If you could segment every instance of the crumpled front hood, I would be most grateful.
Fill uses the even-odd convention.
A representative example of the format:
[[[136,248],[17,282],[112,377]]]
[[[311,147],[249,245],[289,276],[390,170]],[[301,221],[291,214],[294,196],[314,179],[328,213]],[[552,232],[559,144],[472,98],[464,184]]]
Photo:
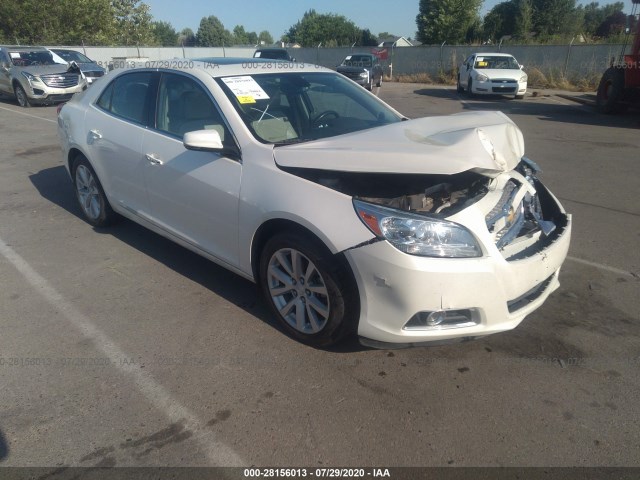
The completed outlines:
[[[521,130],[502,112],[476,112],[460,113],[448,116],[421,118],[316,141],[274,148],[275,161],[279,166],[351,172],[436,174],[453,174],[471,170],[490,176],[495,176],[503,172],[513,170],[524,154],[524,144]]]
[[[69,65],[65,64],[56,64],[54,65],[43,65],[19,67],[12,67],[18,70],[27,72],[33,75],[38,76],[52,74],[63,74],[69,72]]]

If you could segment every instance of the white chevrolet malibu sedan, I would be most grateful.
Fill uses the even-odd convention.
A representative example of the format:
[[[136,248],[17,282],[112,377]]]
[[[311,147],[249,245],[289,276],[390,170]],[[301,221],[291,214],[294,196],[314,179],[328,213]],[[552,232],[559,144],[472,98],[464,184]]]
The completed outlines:
[[[460,68],[457,80],[457,89],[459,93],[466,91],[471,95],[479,94],[500,95],[512,95],[519,100],[526,95],[528,76],[522,71],[522,67],[512,55],[501,53],[475,53],[468,57]]]
[[[558,274],[569,248],[571,220],[552,193],[539,181],[537,164],[525,157],[522,133],[509,118],[498,112],[475,112],[410,120],[344,76],[319,67],[269,61],[225,59],[125,69],[98,80],[92,88],[74,97],[59,110],[58,127],[65,160],[83,215],[94,227],[104,227],[120,214],[257,283],[283,331],[305,344],[325,347],[357,334],[364,345],[387,347],[447,340],[462,340],[513,329],[559,286]]]

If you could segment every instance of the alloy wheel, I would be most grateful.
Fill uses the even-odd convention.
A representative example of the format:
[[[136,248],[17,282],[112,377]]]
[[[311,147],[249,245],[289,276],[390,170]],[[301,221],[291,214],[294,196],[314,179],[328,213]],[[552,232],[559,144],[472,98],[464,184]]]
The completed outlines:
[[[266,274],[269,293],[274,305],[284,320],[294,329],[305,334],[314,334],[320,332],[326,325],[330,315],[329,293],[325,282],[319,270],[309,258],[296,249],[290,248],[282,248],[274,253],[269,261]]]
[[[91,171],[86,166],[81,164],[77,168],[75,174],[76,191],[78,196],[79,202],[86,216],[90,219],[96,221],[100,216],[102,207],[101,203],[100,194],[96,181]]]

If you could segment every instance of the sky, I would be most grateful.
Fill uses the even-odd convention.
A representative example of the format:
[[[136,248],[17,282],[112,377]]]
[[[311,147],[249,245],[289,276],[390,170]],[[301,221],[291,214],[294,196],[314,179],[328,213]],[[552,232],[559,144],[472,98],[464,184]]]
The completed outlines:
[[[176,0],[142,0],[150,6],[154,20],[168,22],[178,31],[188,27],[197,32],[201,18],[211,15],[217,16],[230,32],[237,25],[243,25],[247,32],[268,30],[276,40],[301,18],[306,11],[313,8],[319,13],[333,13],[343,15],[361,28],[367,28],[375,35],[382,32],[387,32],[401,36],[415,38],[416,26],[415,19],[418,12],[419,0],[241,0],[237,2],[226,0],[190,0],[184,3]],[[480,12],[485,13],[502,0],[486,0]],[[624,0],[626,14],[631,13],[631,0]],[[601,5],[612,3],[616,0],[600,0]],[[578,2],[588,4],[590,0]]]

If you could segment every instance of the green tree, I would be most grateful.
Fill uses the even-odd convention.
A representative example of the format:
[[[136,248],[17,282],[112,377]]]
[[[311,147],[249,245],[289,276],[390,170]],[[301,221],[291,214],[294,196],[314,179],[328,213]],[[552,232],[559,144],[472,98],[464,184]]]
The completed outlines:
[[[369,29],[362,29],[361,32],[360,38],[357,45],[364,46],[377,46],[379,43],[378,38],[371,33]]]
[[[450,44],[460,43],[464,41],[470,28],[476,20],[482,0],[419,0],[419,12],[416,18],[417,30],[417,39],[424,44],[439,44],[445,41]]]
[[[196,37],[192,29],[188,28],[184,28],[180,33],[178,37],[177,43],[180,45],[189,46],[196,46]]]
[[[242,25],[236,25],[233,30],[233,43],[237,45],[244,45],[248,44],[248,37],[247,33]]]
[[[225,29],[221,21],[216,16],[202,17],[196,37],[197,45],[205,47],[216,47],[230,45],[232,37],[229,31]]]
[[[157,43],[162,46],[173,46],[178,45],[178,34],[170,23],[161,21],[152,22],[153,33],[155,37]]]
[[[483,27],[483,32],[486,40],[498,41],[504,36],[513,35],[515,31],[516,25],[517,6],[514,0],[510,0],[496,5],[485,15]]]
[[[589,35],[595,35],[599,29],[601,33],[608,30],[605,25],[602,29],[601,27],[606,20],[613,15],[619,12],[622,13],[624,9],[624,3],[620,2],[616,2],[611,4],[600,6],[598,2],[592,2],[584,6],[584,32]]]
[[[286,35],[290,42],[296,42],[305,47],[315,47],[321,43],[325,46],[349,46],[359,41],[362,35],[361,31],[354,23],[343,16],[334,14],[319,14],[313,9],[308,11],[303,15],[302,19],[290,28]]]
[[[516,0],[516,4],[515,35],[521,39],[528,39],[533,27],[533,17],[534,13],[532,0]]]
[[[83,42],[87,44],[101,45],[114,43],[115,25],[114,13],[109,0],[59,0],[47,4],[47,15],[42,15],[42,3],[34,0],[1,0],[0,5],[0,36],[4,37],[6,43],[77,45]]]
[[[258,44],[258,36],[256,32],[248,32],[247,35],[247,43],[250,45],[254,45]]]
[[[575,0],[534,0],[533,5],[534,9],[533,26],[539,36],[544,41],[556,37],[566,36],[574,33],[581,28],[581,21],[578,23],[576,17],[578,13]]]
[[[394,39],[398,37],[398,36],[385,31],[386,32],[380,32],[377,37],[379,43],[382,42],[386,41],[390,39]]]
[[[111,7],[114,17],[114,23],[115,31],[113,38],[117,44],[124,45],[147,45],[153,43],[155,39],[153,31],[152,18],[149,5],[137,0],[110,0]]]
[[[265,45],[271,45],[275,42],[274,41],[271,35],[268,31],[264,30],[265,31],[260,32],[258,36],[258,40],[261,44],[263,41]]]

